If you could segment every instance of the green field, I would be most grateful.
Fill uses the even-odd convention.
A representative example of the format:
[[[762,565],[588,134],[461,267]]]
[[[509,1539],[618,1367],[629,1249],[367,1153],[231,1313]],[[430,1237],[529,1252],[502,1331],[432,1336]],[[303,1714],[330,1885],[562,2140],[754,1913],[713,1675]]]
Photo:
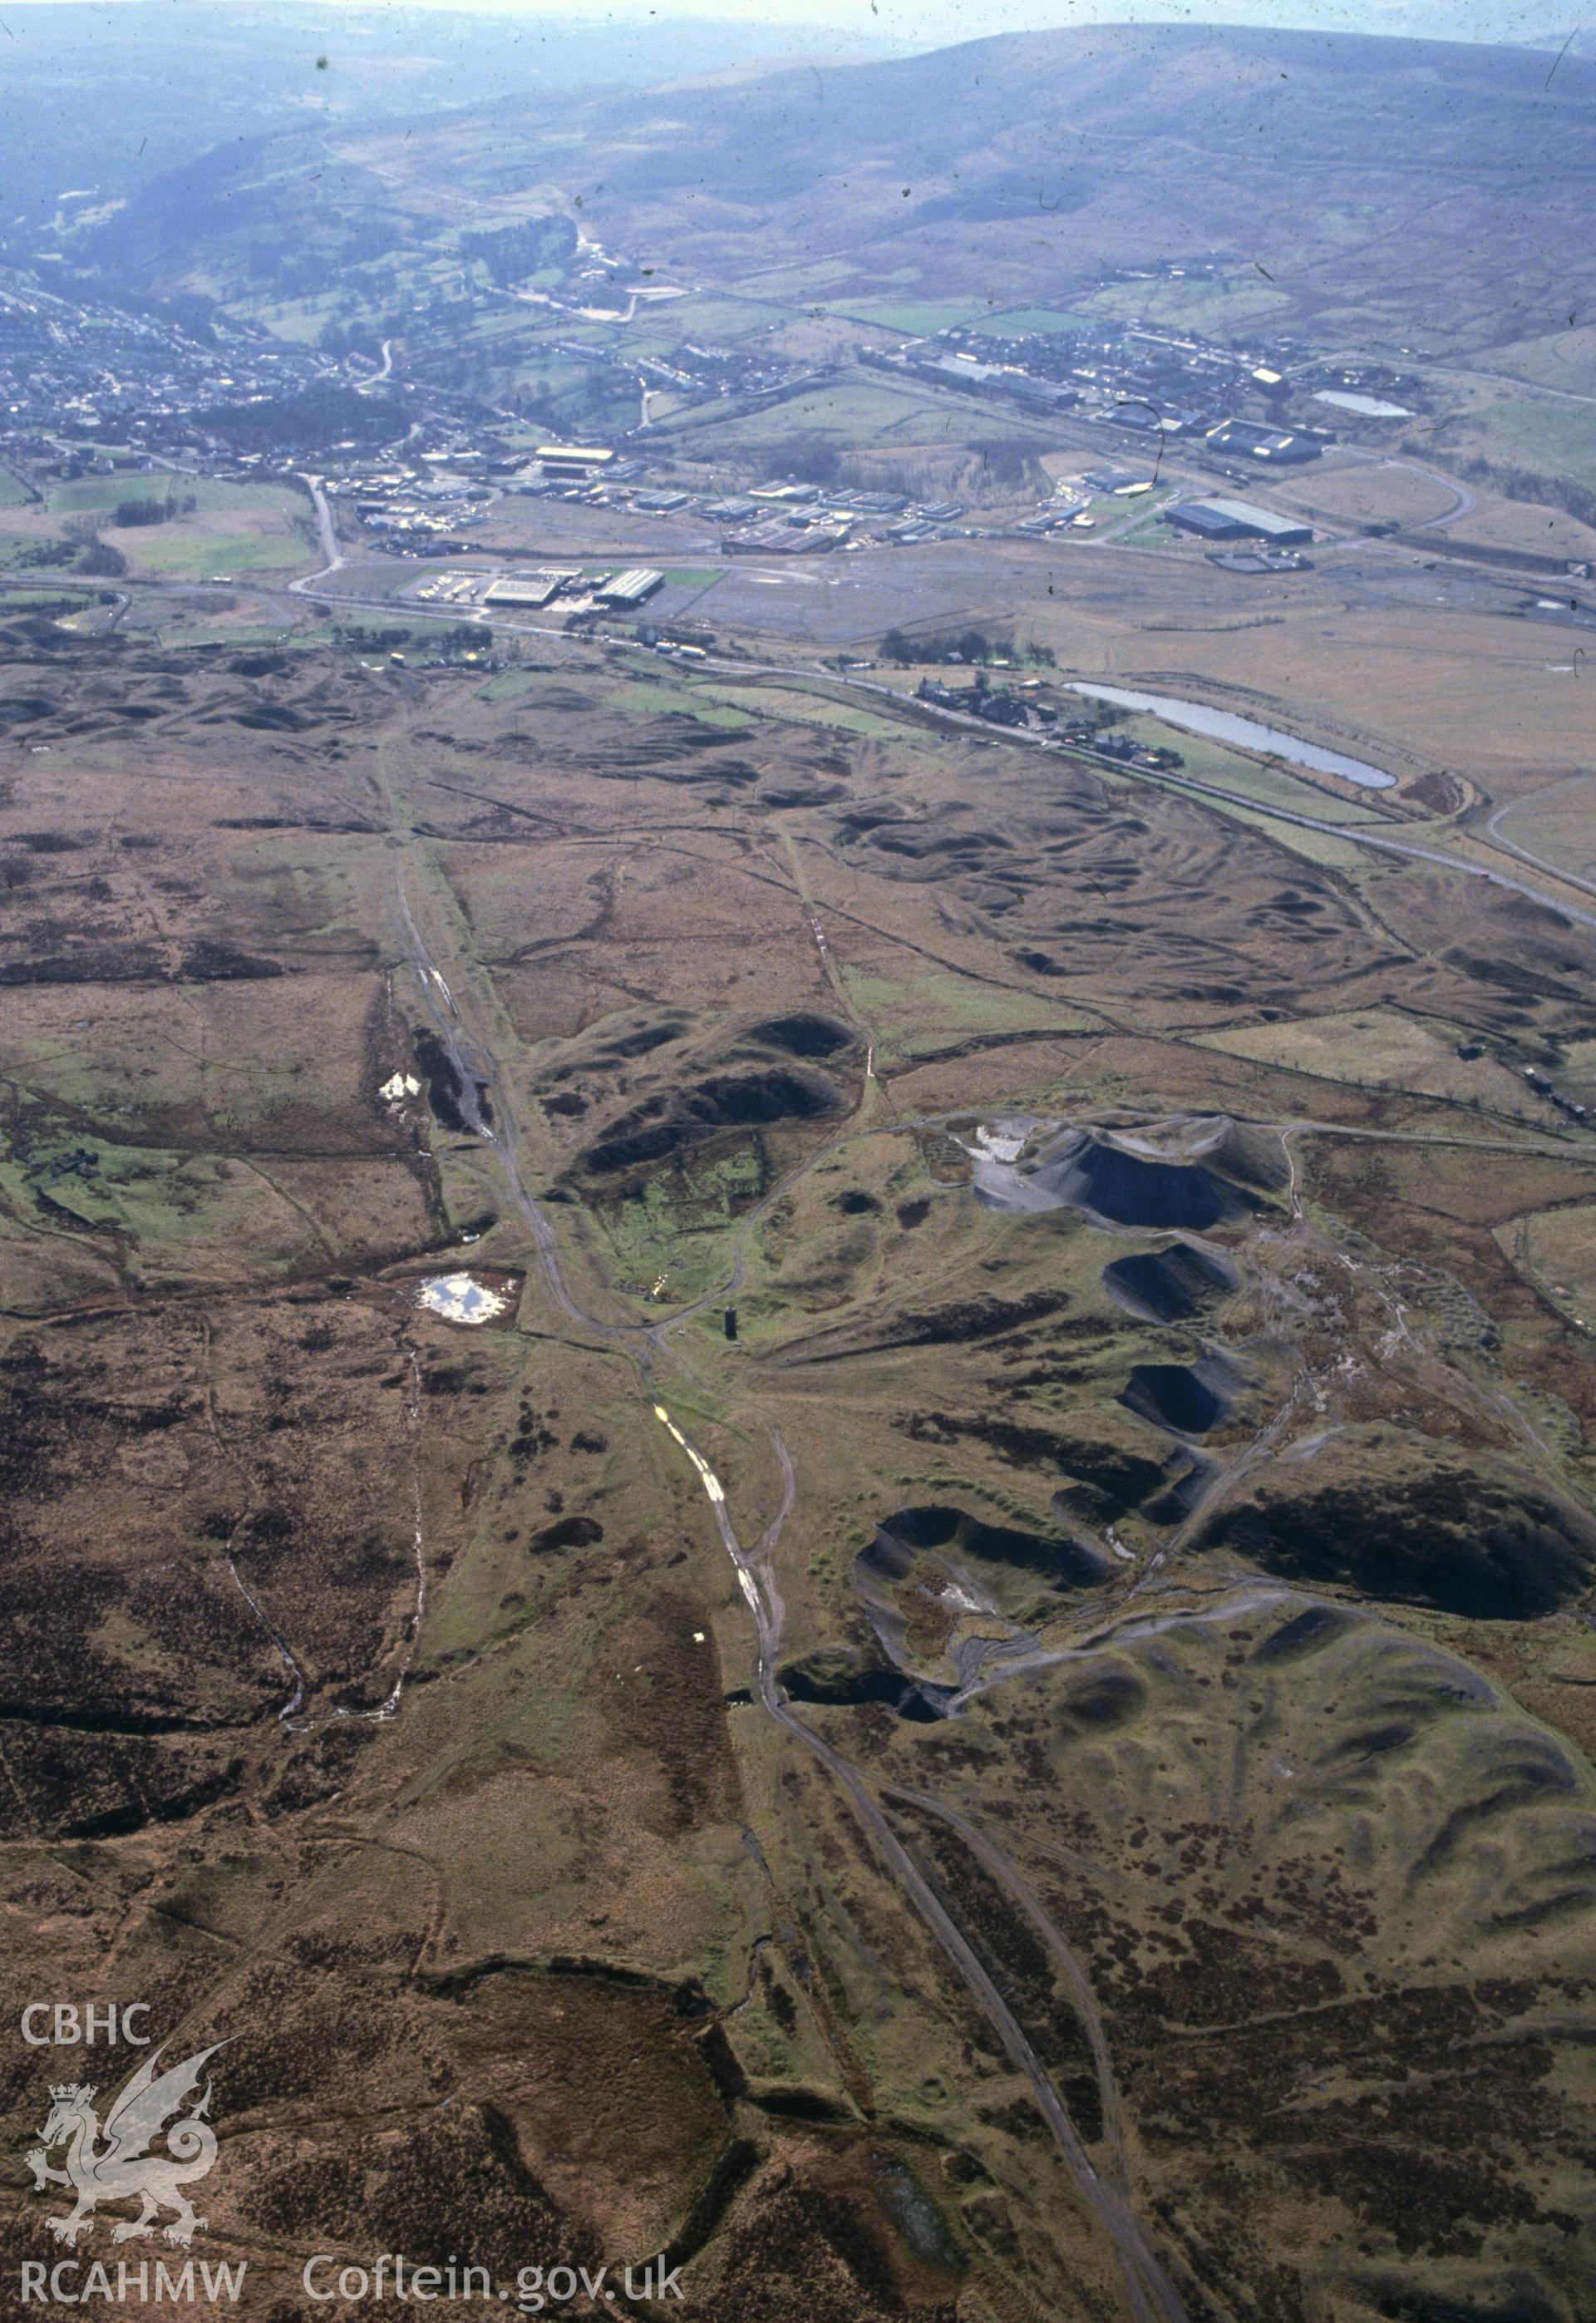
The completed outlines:
[[[270,647],[277,650],[324,649],[332,643],[330,624],[318,624],[298,629],[267,622],[236,622],[202,621],[164,629],[159,633],[161,650],[179,650],[217,646],[237,648]]]
[[[18,505],[30,501],[33,497],[29,488],[8,469],[0,466],[0,506]]]
[[[790,321],[789,308],[741,297],[721,297],[709,294],[639,308],[636,322],[623,332],[621,342],[629,352],[635,345],[640,352],[667,352],[680,344],[684,335],[724,342],[747,338]],[[608,344],[616,344],[616,335],[611,331]]]
[[[989,327],[995,332],[1011,335],[1051,335],[1078,331],[1089,326],[1093,317],[1078,310],[1057,310],[1032,307],[993,312],[989,318]]]
[[[808,293],[847,280],[856,271],[848,261],[838,258],[799,263],[740,279],[737,286],[739,290],[775,298],[801,299]]]
[[[36,612],[80,611],[94,601],[92,593],[81,588],[5,590],[0,596],[0,606],[7,612],[30,611]]]
[[[1163,547],[1185,546],[1178,537],[1174,542],[1161,522],[1161,511],[1174,496],[1172,489],[1160,486],[1155,491],[1129,498],[1111,494],[1096,496],[1088,505],[1088,511],[1096,518],[1099,526],[1124,519],[1127,511],[1136,511],[1136,520],[1114,537],[1119,544],[1130,546],[1154,546]]]
[[[732,706],[742,702],[767,715],[818,724],[881,739],[901,739],[903,727],[888,716],[818,693],[811,694],[801,688],[764,685],[753,688],[702,688],[702,694]]]
[[[895,973],[882,967],[844,967],[843,975],[849,996],[860,1017],[870,1026],[880,1057],[886,1061],[901,1061],[932,1053],[968,1035],[1080,1031],[1091,1022],[1065,1003],[1041,994],[963,976],[945,968],[920,968],[910,973]]]
[[[1526,400],[1494,403],[1475,416],[1478,424],[1487,428],[1502,452],[1548,472],[1596,489],[1596,428],[1589,409]]]
[[[96,1142],[92,1173],[55,1177],[50,1165],[60,1157],[35,1152],[26,1170],[10,1155],[0,1156],[0,1186],[14,1210],[24,1216],[33,1213],[36,1189],[42,1189],[53,1208],[87,1226],[131,1236],[138,1246],[141,1270],[158,1272],[189,1252],[208,1250],[217,1257],[250,1244],[266,1244],[268,1264],[283,1264],[299,1253],[312,1235],[307,1223],[256,1171],[226,1158]]]
[[[291,569],[305,563],[311,535],[308,504],[290,489],[276,483],[236,483],[156,471],[108,477],[82,478],[51,488],[49,503],[52,514],[111,517],[120,502],[142,500],[172,500],[171,519],[148,526],[106,525],[106,536],[134,573],[189,581],[255,571]]]
[[[70,570],[78,561],[78,551],[76,545],[52,537],[41,537],[37,533],[0,533],[0,569],[58,573]]]
[[[959,325],[983,323],[990,319],[993,310],[989,301],[977,298],[948,299],[879,298],[867,297],[858,299],[833,299],[821,302],[826,313],[916,336],[927,335]]]
[[[1133,716],[1114,730],[1151,747],[1178,750],[1184,762],[1179,773],[1194,780],[1227,790],[1264,805],[1275,805],[1337,823],[1382,826],[1387,820],[1378,810],[1345,799],[1298,778],[1282,767],[1258,763],[1205,738],[1190,734],[1150,716]]]
[[[731,417],[717,403],[687,409],[656,429],[663,437],[713,427],[718,448],[731,453],[756,446],[764,449],[783,445],[797,436],[834,437],[843,454],[895,443],[945,445],[949,434],[949,411],[938,390],[897,383],[885,377],[867,373],[834,385],[818,386],[789,399]],[[994,406],[984,417],[982,433],[993,438],[1014,434],[1035,438],[1036,419]]]
[[[692,715],[705,723],[740,732],[749,731],[749,717],[730,705],[729,701],[711,689],[676,688],[644,680],[628,686],[618,705],[629,713]]]
[[[473,346],[508,338],[535,339],[537,333],[528,330],[528,317],[535,318],[542,310],[535,308],[491,308],[473,317],[466,339]]]
[[[724,1272],[729,1261],[719,1238],[761,1191],[761,1165],[753,1151],[745,1149],[731,1155],[649,1180],[641,1189],[606,1211],[605,1223],[620,1272],[645,1282],[662,1273],[669,1277],[665,1296],[671,1305],[702,1296]]]
[[[541,673],[512,669],[495,676],[480,689],[480,699],[494,702],[518,700],[537,691],[541,681]]]
[[[1220,281],[1188,278],[1152,282],[1140,280],[1115,284],[1092,295],[1087,303],[1094,313],[1129,321],[1155,322],[1219,337],[1289,306],[1289,297],[1257,276],[1242,276]]]
[[[236,310],[262,324],[274,336],[298,344],[314,344],[326,324],[350,320],[347,299],[339,293],[330,292],[320,297],[278,302],[250,302]]]
[[[227,531],[202,532],[178,526],[152,528],[139,536],[137,555],[129,561],[145,571],[177,579],[205,579],[243,572],[288,569],[305,561],[301,544],[284,531],[258,532]]]
[[[236,483],[158,470],[103,477],[82,478],[50,487],[48,502],[52,511],[86,512],[113,510],[120,502],[134,500],[171,498],[179,503],[193,500],[195,514],[243,511],[291,515],[305,512],[307,503],[286,487],[273,483]]]

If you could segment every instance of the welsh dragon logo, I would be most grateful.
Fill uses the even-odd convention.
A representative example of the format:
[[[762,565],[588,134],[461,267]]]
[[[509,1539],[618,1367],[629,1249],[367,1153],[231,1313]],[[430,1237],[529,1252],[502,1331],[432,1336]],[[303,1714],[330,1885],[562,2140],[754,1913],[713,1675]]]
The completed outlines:
[[[185,2246],[207,2222],[196,2213],[182,2187],[206,2175],[216,2159],[217,2139],[205,2117],[212,2098],[209,2080],[198,2102],[188,2102],[204,2066],[220,2043],[156,2076],[161,2049],[145,2061],[114,2099],[102,2125],[94,2105],[95,2087],[74,2084],[50,2086],[51,2108],[40,2134],[41,2144],[26,2156],[37,2193],[54,2184],[76,2190],[76,2206],[69,2213],[51,2215],[43,2222],[59,2241],[70,2246],[92,2228],[96,2206],[137,2198],[142,2206],[137,2217],[114,2224],[110,2237],[116,2244],[154,2232],[162,2208],[177,2214],[162,2230],[166,2242]],[[48,2154],[63,2144],[69,2147],[65,2169],[50,2166]],[[151,2144],[165,2130],[165,2152],[151,2152]]]

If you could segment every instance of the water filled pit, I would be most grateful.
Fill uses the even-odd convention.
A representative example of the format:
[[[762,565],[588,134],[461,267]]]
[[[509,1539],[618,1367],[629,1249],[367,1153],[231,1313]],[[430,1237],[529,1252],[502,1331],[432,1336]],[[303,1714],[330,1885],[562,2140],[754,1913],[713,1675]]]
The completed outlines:
[[[1397,778],[1390,773],[1341,753],[1329,750],[1239,714],[1186,700],[1086,682],[1071,682],[1069,691],[1116,707],[1159,717],[1168,724],[1196,734],[1272,756],[1306,770],[1335,776],[1365,789],[1393,788]]]

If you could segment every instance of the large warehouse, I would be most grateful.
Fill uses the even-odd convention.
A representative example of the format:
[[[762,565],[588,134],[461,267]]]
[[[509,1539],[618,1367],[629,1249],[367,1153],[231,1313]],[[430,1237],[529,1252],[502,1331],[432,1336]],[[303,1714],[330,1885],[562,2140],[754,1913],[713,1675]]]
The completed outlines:
[[[1207,500],[1173,503],[1162,512],[1166,523],[1211,540],[1264,539],[1280,547],[1312,542],[1313,528],[1299,519],[1286,517],[1243,500],[1218,497]]]
[[[487,591],[483,601],[489,608],[519,608],[540,609],[549,604],[566,584],[577,577],[573,573],[537,572],[524,575],[504,577],[493,583]]]
[[[1321,457],[1327,437],[1322,431],[1316,434],[1286,431],[1229,418],[1207,431],[1207,440],[1220,449],[1242,454],[1279,465],[1298,464]]]
[[[631,568],[612,577],[597,587],[594,593],[599,601],[607,605],[623,608],[639,605],[664,585],[664,573],[648,568]]]
[[[614,463],[616,455],[612,448],[585,447],[545,444],[537,447],[537,457],[545,477],[594,480]]]

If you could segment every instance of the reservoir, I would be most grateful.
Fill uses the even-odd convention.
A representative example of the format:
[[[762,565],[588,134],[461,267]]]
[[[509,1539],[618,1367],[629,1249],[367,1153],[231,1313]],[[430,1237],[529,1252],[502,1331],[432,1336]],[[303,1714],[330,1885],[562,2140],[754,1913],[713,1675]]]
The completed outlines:
[[[1334,775],[1367,789],[1382,789],[1394,786],[1397,777],[1371,765],[1309,743],[1252,720],[1204,704],[1086,682],[1071,682],[1069,691],[1128,710],[1157,716],[1169,724],[1203,736],[1273,756],[1308,770]]]
[[[1327,390],[1319,391],[1314,396],[1315,400],[1367,417],[1384,418],[1404,418],[1412,416],[1408,408],[1366,395],[1349,391]]]

